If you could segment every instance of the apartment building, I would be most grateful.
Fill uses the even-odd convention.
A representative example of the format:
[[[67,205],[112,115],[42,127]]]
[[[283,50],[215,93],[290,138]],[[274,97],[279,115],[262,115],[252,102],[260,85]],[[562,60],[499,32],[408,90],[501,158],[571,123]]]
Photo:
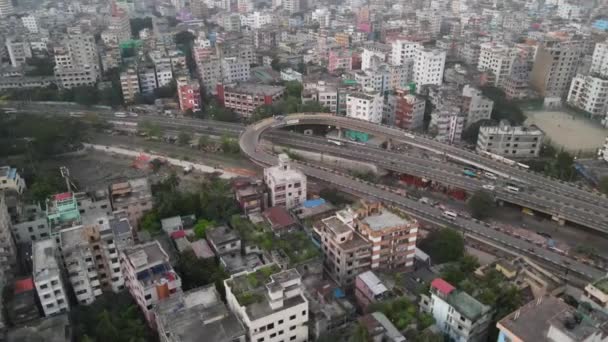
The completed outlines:
[[[3,288],[7,283],[13,279],[16,263],[16,255],[17,253],[15,244],[11,234],[11,221],[6,202],[6,199],[4,193],[0,191],[0,288]]]
[[[536,56],[530,77],[530,81],[532,88],[538,92],[542,97],[558,98],[566,95],[572,79],[575,75],[577,66],[580,59],[581,51],[580,43],[573,41],[548,40],[537,48]]]
[[[12,232],[16,243],[21,244],[31,243],[33,241],[45,239],[50,237],[51,230],[47,218],[46,211],[41,208],[39,204],[28,204],[18,207],[16,215],[13,217]]]
[[[371,268],[394,269],[405,269],[413,266],[416,239],[418,230],[418,221],[409,217],[404,218],[384,208],[381,202],[374,200],[361,200],[356,210],[356,216],[355,227],[360,234],[372,244],[372,259]]]
[[[395,126],[403,129],[414,130],[421,129],[423,126],[424,115],[426,103],[426,100],[413,94],[409,94],[409,92],[398,88],[395,95],[395,105],[394,124]]]
[[[380,68],[378,66],[372,69],[361,70],[354,72],[354,77],[357,84],[360,88],[370,92],[381,93],[383,94],[384,92],[389,90],[389,80],[390,76],[386,68]]]
[[[463,291],[459,290],[441,278],[437,278],[431,282],[429,294],[422,294],[420,301],[420,311],[431,314],[435,320],[435,326],[445,334],[448,335],[451,340],[465,342],[479,342],[486,341],[488,331],[492,318],[492,308],[481,303],[471,296]]]
[[[503,43],[497,42],[486,42],[481,44],[480,45],[479,58],[477,62],[477,68],[481,71],[488,71],[492,73],[494,82],[493,83],[494,86],[499,86],[503,84],[510,75],[511,75],[514,63],[517,57],[517,53],[515,49]]]
[[[70,88],[80,86],[91,86],[95,85],[99,77],[99,73],[97,69],[89,65],[84,65],[82,66],[76,66],[68,68],[56,68],[55,73],[55,77],[62,88]]]
[[[5,45],[8,56],[12,67],[17,68],[25,64],[26,60],[32,57],[32,52],[31,47],[29,42],[25,40],[10,37],[6,39]]]
[[[372,44],[368,44],[364,46],[363,51],[361,55],[361,70],[373,69],[378,66],[388,61],[390,56],[391,50],[391,46],[383,44],[377,43]]]
[[[282,5],[284,10],[291,14],[299,12],[302,8],[302,7],[299,0],[282,0]]]
[[[490,119],[493,108],[493,101],[483,95],[480,90],[469,85],[467,85],[463,88],[462,95],[462,112],[466,115],[465,126],[466,127],[478,121]]]
[[[410,41],[406,40],[394,40],[391,45],[392,50],[391,55],[391,65],[403,65],[415,60],[417,53],[417,51],[420,47],[420,43]]]
[[[352,70],[352,53],[350,50],[338,49],[330,49],[328,56],[328,64],[327,68],[329,73],[335,73],[337,70],[346,71],[346,72]]]
[[[282,86],[276,86],[248,83],[239,83],[234,85],[228,85],[218,84],[216,88],[218,101],[225,107],[232,110],[244,118],[250,117],[255,109],[263,105],[269,105],[283,98],[285,88]]]
[[[221,83],[222,77],[222,62],[219,58],[214,55],[209,55],[213,52],[208,48],[195,48],[195,60],[197,63],[197,68],[198,74],[202,84],[205,88],[209,90],[214,91],[217,84]]]
[[[351,286],[354,282],[356,276],[361,273],[371,268],[372,256],[372,252],[371,243],[367,240],[353,228],[355,216],[355,213],[349,209],[346,209],[336,212],[336,215],[324,219],[314,225],[314,232],[319,242],[322,246],[322,250],[324,255],[324,268],[329,276],[337,283],[343,286]]]
[[[324,81],[320,80],[313,83],[308,83],[304,82],[304,89],[302,92],[302,102],[305,103],[308,101],[318,101],[323,107],[328,108],[330,112],[337,113],[340,106],[340,93],[338,86],[339,85],[329,84]],[[345,96],[343,96],[342,101],[345,105]],[[344,106],[340,107],[344,108]]]
[[[499,330],[498,341],[544,341],[579,342],[606,341],[606,326],[608,322],[608,315],[601,311],[589,310],[582,305],[577,308],[570,306],[561,299],[551,296],[546,296],[534,300],[519,308],[502,319],[496,325]]]
[[[481,127],[479,132],[477,144],[477,151],[484,151],[508,157],[517,158],[525,158],[538,157],[540,153],[544,136],[544,132],[535,126],[526,127],[522,126],[510,126],[508,122],[503,121],[497,126],[489,126]]]
[[[416,57],[414,63],[414,81],[418,86],[431,85],[441,85],[443,82],[443,78],[446,56],[446,52],[438,49],[431,49],[420,47],[416,51]]]
[[[31,33],[38,33],[39,29],[38,22],[36,17],[32,15],[22,16],[21,19],[22,23],[25,28]]]
[[[110,21],[108,27],[109,32],[116,37],[116,43],[119,44],[126,41],[130,40],[132,35],[129,17],[127,14],[121,11],[117,11],[115,10],[110,17]]]
[[[110,187],[110,198],[112,207],[114,211],[125,211],[127,215],[130,224],[133,229],[137,230],[138,224],[141,219],[146,212],[152,209],[153,205],[153,200],[150,186],[148,181],[145,177],[139,179],[135,179],[125,182],[112,184]]]
[[[236,82],[247,81],[250,77],[250,65],[248,61],[235,57],[225,57],[222,61],[222,68],[223,82],[228,84]]]
[[[366,310],[369,305],[387,299],[391,293],[381,280],[376,275],[373,271],[370,270],[357,275],[355,282],[355,297],[358,305],[363,312],[367,312]]]
[[[200,339],[203,335],[206,342],[246,342],[246,330],[239,318],[225,306],[214,284],[211,284],[177,294],[158,303],[153,309],[160,342],[192,342]]]
[[[590,74],[598,76],[604,78],[608,77],[608,42],[602,42],[596,44],[592,57],[592,60],[590,70]]]
[[[163,249],[158,241],[152,241],[146,243],[133,246],[127,248],[121,253],[120,258],[122,273],[125,280],[125,286],[144,314],[149,323],[154,326],[154,313],[152,310],[155,304],[163,300],[174,296],[178,296],[181,291],[181,279],[171,266],[168,254]]]
[[[436,133],[435,139],[441,142],[452,144],[459,142],[461,140],[464,124],[466,120],[465,116],[461,114],[459,108],[447,106],[439,110],[439,111],[432,113],[430,126],[433,128]]]
[[[383,113],[383,98],[380,93],[370,92],[350,92],[346,98],[346,116],[375,123],[379,123],[382,121]]]
[[[295,268],[282,271],[274,264],[251,272],[241,272],[224,281],[226,292],[226,301],[229,307],[242,321],[246,328],[248,341],[269,342],[289,341],[298,342],[304,342],[309,340],[308,322],[309,318],[309,304],[303,293],[301,276]]]
[[[69,301],[67,295],[66,288],[63,283],[57,247],[54,240],[50,239],[47,239],[34,242],[32,249],[32,257],[33,279],[38,296],[45,316],[50,316],[59,313],[69,311]]]
[[[69,88],[82,85],[94,85],[99,77],[100,61],[94,36],[83,34],[71,34],[66,37],[54,48],[55,66],[55,75],[59,80],[62,87]]]
[[[11,0],[0,0],[0,18],[7,18],[12,15],[14,14],[14,8]]]
[[[206,238],[215,253],[218,257],[225,254],[241,254],[241,239],[238,233],[234,230],[224,225],[216,227],[210,228],[206,233]]]
[[[605,115],[608,108],[608,78],[597,77],[592,75],[587,75],[577,74],[572,80],[567,98],[567,103],[573,106],[588,113],[593,117],[601,116],[602,117]]]
[[[299,170],[294,168],[289,158],[286,154],[280,154],[278,158],[278,165],[264,168],[264,181],[269,189],[269,198],[270,206],[282,206],[287,209],[291,209],[298,206],[306,201],[307,195],[307,180],[305,175]]]
[[[13,191],[21,195],[26,188],[25,181],[18,172],[16,168],[13,168],[9,166],[2,166],[0,169],[0,190],[7,191]]]
[[[202,107],[201,92],[199,82],[195,80],[192,80],[187,77],[180,77],[175,81],[177,82],[178,98],[180,109],[184,112],[188,110],[192,110],[194,112],[199,111]]]

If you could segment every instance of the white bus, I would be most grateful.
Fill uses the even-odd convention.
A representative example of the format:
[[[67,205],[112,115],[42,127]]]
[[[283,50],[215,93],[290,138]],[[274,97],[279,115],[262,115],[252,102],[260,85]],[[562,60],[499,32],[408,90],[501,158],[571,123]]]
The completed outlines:
[[[115,112],[114,115],[116,117],[122,118],[126,118],[128,115],[126,113],[122,112]]]
[[[490,172],[485,171],[483,174],[485,178],[492,180],[497,180],[497,176],[494,174]]]
[[[507,192],[515,193],[519,193],[520,189],[518,187],[510,185],[506,186],[506,188]]]
[[[458,215],[455,212],[446,210],[446,211],[443,212],[443,216],[451,220],[452,220],[456,219]]]

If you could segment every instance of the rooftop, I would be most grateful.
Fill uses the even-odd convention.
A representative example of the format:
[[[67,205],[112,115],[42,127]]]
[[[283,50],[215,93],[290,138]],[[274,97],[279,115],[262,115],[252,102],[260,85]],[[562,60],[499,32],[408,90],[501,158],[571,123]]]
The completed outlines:
[[[594,282],[592,285],[599,290],[606,294],[608,294],[608,277],[604,277],[606,278],[601,278]]]
[[[413,221],[408,221],[397,215],[388,210],[382,210],[382,212],[378,214],[370,215],[361,220],[364,223],[370,227],[373,231],[378,231],[389,228],[400,226],[405,226],[409,225]]]
[[[219,245],[224,244],[231,241],[239,240],[240,238],[236,231],[226,226],[221,226],[210,229],[206,232],[206,236],[208,240],[214,244]]]
[[[55,254],[56,246],[54,240],[50,239],[35,241],[32,248],[33,275],[34,279],[42,279],[47,277],[52,274],[59,274],[59,266]]]
[[[13,329],[8,332],[6,338],[6,342],[68,342],[72,341],[72,335],[67,312],[49,317],[44,318],[31,322],[24,326]]]
[[[296,223],[294,219],[287,210],[283,207],[277,207],[276,206],[265,210],[263,214],[264,216],[270,224],[273,230],[278,229],[288,228]]]
[[[262,84],[248,83],[240,83],[233,86],[225,86],[225,92],[242,93],[254,95],[268,95],[273,96],[283,92],[285,88],[281,86],[275,86]]]
[[[510,332],[525,341],[545,341],[550,325],[550,320],[555,316],[563,312],[574,310],[560,299],[553,297],[544,297],[539,300],[535,300],[525,305],[508,315],[498,322],[499,327],[503,327]]]
[[[327,218],[322,220],[322,221],[328,229],[332,231],[335,235],[343,234],[352,231],[352,229],[335,216],[334,216]]]
[[[378,295],[388,291],[387,287],[383,284],[381,280],[376,276],[374,272],[370,271],[365,272],[358,275],[358,276],[366,285],[370,289],[374,295]]]
[[[461,314],[470,320],[475,321],[480,318],[485,314],[491,311],[491,307],[488,306],[481,303],[467,293],[463,291],[456,290],[456,291],[451,292],[446,301],[457,310]]]

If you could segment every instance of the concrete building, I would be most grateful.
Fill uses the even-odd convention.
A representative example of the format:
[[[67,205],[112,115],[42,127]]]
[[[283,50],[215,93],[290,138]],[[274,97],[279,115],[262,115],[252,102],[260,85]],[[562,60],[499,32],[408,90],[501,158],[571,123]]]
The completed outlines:
[[[0,18],[7,18],[12,15],[14,14],[14,8],[11,0],[0,0]]]
[[[608,313],[608,278],[604,277],[597,280],[585,286],[584,291],[580,298],[581,301],[589,303],[594,308]]]
[[[318,236],[318,240],[321,245],[324,256],[324,268],[329,276],[337,283],[343,286],[352,286],[357,275],[371,268],[372,254],[371,243],[358,233],[353,227],[355,215],[350,209],[346,209],[336,212],[336,215],[322,220],[314,225],[314,233]]]
[[[575,75],[581,52],[580,43],[572,41],[564,41],[550,40],[539,46],[537,50],[534,65],[530,77],[530,81],[532,88],[545,98],[560,98],[566,95],[572,79]]]
[[[158,86],[158,87],[162,87],[167,86],[173,81],[173,75],[172,68],[170,63],[159,63],[155,65],[156,78]]]
[[[367,314],[359,319],[359,322],[367,331],[371,341],[400,342],[406,342],[407,340],[382,312],[375,312],[373,313]]]
[[[13,282],[13,296],[6,304],[6,308],[8,321],[17,326],[26,324],[42,317],[36,304],[37,296],[32,276],[27,276],[29,277],[19,279]]]
[[[590,70],[590,74],[604,78],[608,78],[608,42],[602,42],[596,44],[592,57],[592,60]]]
[[[565,1],[561,1],[557,9],[557,16],[563,19],[568,20],[580,20],[583,13],[584,8],[575,3]]]
[[[218,84],[216,88],[218,101],[228,109],[232,110],[244,118],[250,117],[256,108],[263,105],[269,105],[283,98],[285,88],[282,86],[276,86],[248,83],[240,83],[232,86],[228,85]]]
[[[181,293],[159,302],[153,309],[160,342],[198,342],[203,335],[206,342],[246,342],[246,331],[242,323],[236,315],[227,309],[214,285],[210,284]]]
[[[249,80],[250,76],[250,63],[246,60],[235,57],[225,57],[222,61],[222,70],[221,70],[223,78],[222,81],[227,84]]]
[[[364,46],[363,51],[361,55],[361,70],[373,69],[382,64],[388,61],[391,51],[391,46],[386,45],[378,43],[368,44]]]
[[[11,221],[6,202],[6,199],[4,193],[0,191],[0,290],[13,279],[15,270],[17,253],[15,244],[11,234]]]
[[[226,299],[228,306],[244,323],[249,341],[272,342],[286,341],[303,342],[308,341],[309,337],[308,325],[309,317],[309,304],[302,292],[301,276],[296,269],[289,269],[282,272],[276,265],[263,267],[256,271],[237,274],[224,281],[226,292]]]
[[[282,0],[281,2],[284,10],[291,14],[299,12],[302,8],[301,4],[299,0]]]
[[[122,252],[120,257],[121,267],[126,287],[135,301],[143,312],[148,322],[154,325],[154,313],[152,310],[155,304],[163,300],[179,295],[181,291],[181,279],[173,269],[169,261],[169,257],[163,249],[158,241],[152,241],[146,243],[133,246],[127,248]]]
[[[115,11],[110,17],[110,21],[108,29],[116,38],[116,43],[119,44],[126,41],[130,40],[132,35],[129,17],[127,14],[121,11]]]
[[[601,311],[588,310],[582,305],[578,309],[568,305],[560,299],[550,296],[545,296],[528,303],[500,320],[496,325],[499,330],[498,341],[520,341],[524,342],[541,341],[572,342],[580,342],[607,341],[606,326],[608,322],[608,316]]]
[[[492,311],[490,307],[481,303],[471,296],[464,292],[459,290],[441,278],[437,278],[431,282],[430,293],[421,295],[420,304],[420,311],[431,314],[435,320],[435,326],[448,336],[451,340],[463,342],[477,342],[486,341],[489,325],[492,319]]]
[[[141,91],[139,87],[139,78],[136,71],[132,68],[128,68],[128,69],[120,73],[120,88],[122,91],[122,96],[126,103],[133,102],[135,98]]]
[[[30,322],[26,325],[14,328],[9,331],[6,336],[6,342],[38,341],[59,342],[70,342],[74,340],[73,331],[70,322],[69,316],[67,313],[63,313]]]
[[[415,249],[415,245],[418,229],[418,221],[412,218],[404,218],[393,213],[384,207],[379,201],[371,200],[361,200],[356,211],[355,227],[360,234],[372,244],[372,254],[371,269],[381,268],[382,269],[397,269],[401,270],[411,268],[413,265]]]
[[[49,316],[69,310],[69,304],[66,289],[63,282],[59,260],[57,253],[57,246],[53,239],[47,239],[34,242],[32,249],[33,279],[40,302],[45,316]]]
[[[346,116],[357,119],[364,120],[375,123],[379,123],[382,121],[383,113],[383,98],[380,93],[368,92],[350,92],[346,98]]]
[[[219,226],[208,229],[206,236],[208,242],[211,247],[215,253],[218,257],[224,254],[241,254],[241,239],[236,231],[226,226]]]
[[[417,51],[420,47],[420,43],[410,41],[406,40],[394,40],[391,45],[392,49],[391,56],[391,65],[403,65],[415,60],[417,53]]]
[[[301,83],[303,81],[301,73],[290,68],[286,68],[281,70],[281,79],[285,81],[297,81]]]
[[[32,15],[29,15],[21,17],[21,20],[26,29],[31,33],[38,33],[39,29],[38,22],[36,17]]]
[[[387,68],[381,68],[377,66],[372,69],[361,70],[354,72],[355,80],[357,84],[361,89],[365,89],[367,93],[368,92],[380,93],[384,94],[385,92],[389,90],[389,80],[390,76],[388,72]]]
[[[55,66],[55,75],[60,81],[61,86],[67,88],[82,85],[94,85],[99,77],[100,67],[100,61],[94,36],[85,34],[71,34],[66,37],[54,48]]]
[[[502,85],[510,75],[511,75],[514,63],[517,57],[517,51],[504,43],[492,42],[487,42],[480,44],[479,58],[477,62],[477,68],[481,71],[489,71],[493,76],[493,85],[498,86]]]
[[[426,101],[422,98],[403,90],[397,89],[395,97],[395,104],[394,125],[402,129],[415,130],[422,128],[423,124]]]
[[[270,206],[283,206],[287,209],[291,209],[300,205],[307,199],[307,183],[306,176],[299,170],[294,168],[289,158],[286,154],[280,154],[278,159],[279,165],[268,167],[264,169],[264,181],[269,189],[269,198]]]
[[[152,94],[157,87],[158,89],[158,83],[156,77],[156,70],[152,65],[147,67],[142,67],[138,69],[139,86],[142,94]]]
[[[461,139],[465,121],[466,120],[465,116],[461,114],[459,108],[446,106],[445,108],[440,109],[436,112],[432,113],[430,125],[435,131],[436,133],[435,139],[441,142],[452,144],[459,142]]]
[[[59,84],[63,88],[70,88],[80,86],[91,86],[95,85],[97,81],[99,76],[99,72],[94,68],[88,65],[78,66],[67,68],[62,68],[60,67],[55,69],[55,76]]]
[[[13,168],[9,166],[2,166],[0,169],[0,190],[7,191],[13,191],[21,195],[26,188],[25,180],[21,177],[16,168]]]
[[[376,274],[371,271],[367,271],[357,275],[355,282],[355,297],[357,301],[357,304],[363,312],[366,312],[367,307],[371,304],[388,298],[391,294],[388,289],[376,275]]]
[[[347,71],[345,72],[352,70],[352,53],[350,50],[340,49],[330,49],[328,57],[328,64],[327,68],[329,73],[334,73],[338,71],[336,70]]]
[[[268,197],[266,188],[261,180],[253,180],[248,179],[244,180],[238,180],[232,184],[235,191],[235,197],[240,207],[245,215],[256,212],[259,213],[263,211],[268,205]]]
[[[26,60],[32,57],[32,52],[31,47],[29,42],[25,40],[10,37],[6,39],[5,45],[8,56],[12,67],[17,68],[25,64]]]
[[[441,85],[443,82],[443,75],[446,57],[446,52],[438,49],[430,49],[419,47],[416,51],[416,55],[414,63],[414,81],[418,86],[429,85]]]
[[[508,122],[502,121],[499,126],[489,126],[481,127],[479,132],[477,144],[477,151],[485,151],[507,157],[518,158],[525,158],[538,157],[540,153],[544,136],[543,132],[535,126],[528,127],[518,126],[510,126]]]
[[[467,84],[463,89],[462,96],[462,111],[466,116],[465,127],[466,127],[478,121],[490,119],[494,102],[482,94],[481,90],[474,88]]]
[[[188,77],[180,77],[175,81],[177,82],[178,98],[179,103],[181,111],[184,112],[188,110],[192,110],[194,112],[199,111],[202,107],[200,87],[198,81],[189,79]]]
[[[113,210],[116,211],[125,211],[127,215],[130,224],[133,229],[137,230],[139,221],[147,211],[151,210],[153,206],[153,200],[150,186],[148,181],[145,177],[139,179],[135,179],[125,182],[112,184],[110,187],[110,198]]]
[[[605,115],[608,108],[608,78],[598,77],[591,75],[587,75],[577,74],[572,80],[568,94],[567,102],[574,107],[589,113],[593,117],[601,116],[602,117]]]

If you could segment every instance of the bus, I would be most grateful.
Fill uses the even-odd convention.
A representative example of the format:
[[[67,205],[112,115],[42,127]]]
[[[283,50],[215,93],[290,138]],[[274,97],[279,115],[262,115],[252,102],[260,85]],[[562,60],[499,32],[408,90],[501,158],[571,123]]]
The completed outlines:
[[[469,169],[464,169],[463,172],[464,175],[472,178],[476,178],[477,177],[477,173]]]
[[[456,219],[458,215],[455,212],[447,210],[443,212],[443,216],[449,219],[450,220],[454,220]]]
[[[507,191],[511,193],[518,193],[520,192],[520,188],[512,185],[507,185],[506,188]]]
[[[116,117],[122,118],[126,118],[127,116],[127,114],[123,112],[115,112],[114,115]]]

